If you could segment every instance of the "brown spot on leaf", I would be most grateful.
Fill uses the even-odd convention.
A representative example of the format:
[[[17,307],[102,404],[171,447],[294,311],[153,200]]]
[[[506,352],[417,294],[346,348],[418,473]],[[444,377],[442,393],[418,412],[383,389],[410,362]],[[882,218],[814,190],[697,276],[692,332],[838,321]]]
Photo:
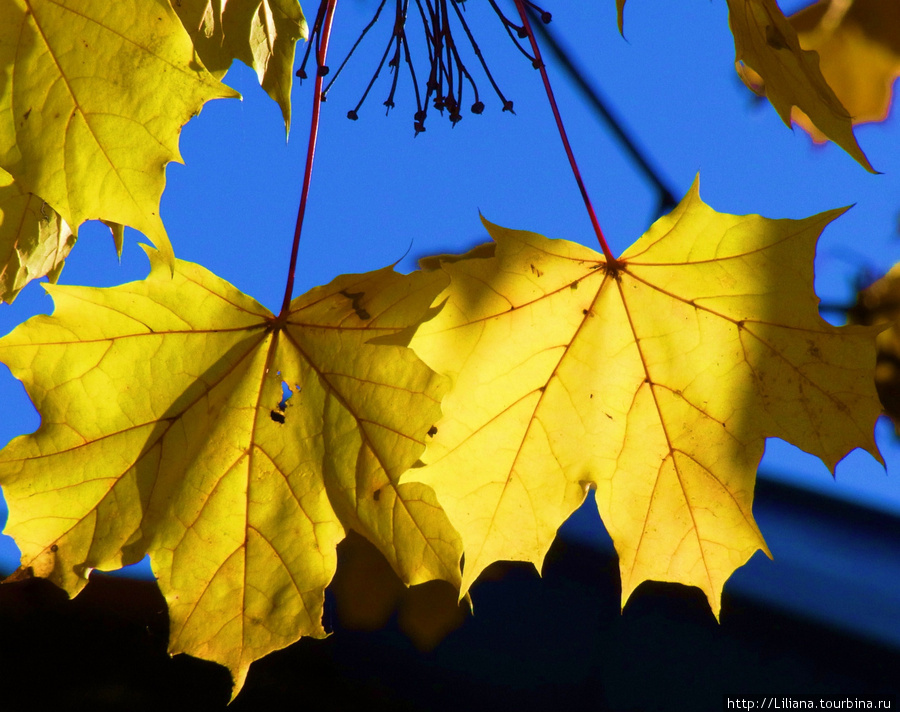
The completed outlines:
[[[772,25],[766,25],[766,41],[769,46],[777,50],[788,49],[789,46],[786,39],[779,29]]]
[[[341,290],[339,294],[351,300],[351,306],[358,317],[362,320],[368,320],[371,318],[369,313],[361,306],[361,299],[365,296],[365,292],[351,293],[346,290]]]

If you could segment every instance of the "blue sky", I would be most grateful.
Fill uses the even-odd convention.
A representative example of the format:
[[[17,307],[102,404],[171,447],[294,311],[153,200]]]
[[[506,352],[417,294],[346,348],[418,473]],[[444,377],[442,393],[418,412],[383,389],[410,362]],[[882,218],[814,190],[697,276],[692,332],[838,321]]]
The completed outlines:
[[[456,127],[432,111],[424,134],[413,137],[414,98],[407,76],[401,77],[396,109],[385,119],[382,103],[390,88],[385,70],[354,122],[345,119],[367,84],[390,34],[390,17],[376,25],[330,93],[325,104],[309,206],[300,250],[295,296],[342,273],[367,271],[400,260],[399,269],[414,269],[416,257],[435,252],[462,251],[486,238],[478,213],[496,223],[598,247],[551,118],[539,75],[511,44],[486,3],[469,0],[466,14],[496,79],[515,106],[516,114],[504,113],[473,57],[469,63],[487,107],[481,117],[467,113]],[[787,129],[767,102],[756,102],[733,72],[734,50],[724,1],[663,3],[631,0],[626,7],[625,40],[617,33],[614,2],[546,4],[554,14],[553,29],[584,67],[676,196],[682,197],[699,172],[703,200],[722,212],[798,218],[838,206],[855,206],[823,233],[817,257],[817,291],[825,303],[850,303],[855,279],[861,267],[881,274],[899,259],[900,159],[898,119],[858,129],[858,140],[881,175],[870,175],[834,145],[814,146],[802,131]],[[185,165],[170,164],[161,212],[178,257],[200,263],[276,311],[280,306],[302,177],[312,80],[294,89],[294,128],[286,145],[279,108],[264,95],[251,72],[237,63],[225,80],[243,94],[244,101],[214,101],[183,129],[181,143]],[[615,253],[623,252],[652,223],[657,195],[550,59],[551,80],[599,220]],[[900,512],[900,452],[884,422],[878,432],[888,471],[864,453],[854,452],[839,465],[835,480],[819,461],[779,442],[769,442],[763,467],[805,487]],[[138,234],[129,231],[120,265],[104,227],[85,225],[60,282],[108,286],[144,277],[148,268]],[[0,443],[35,429],[39,421],[22,389],[2,367],[0,390],[7,415],[0,424]],[[372,2],[341,0],[336,16],[329,64],[335,68],[370,17]],[[52,311],[52,303],[39,286],[31,285],[12,306],[0,307],[0,332],[4,333],[35,313]],[[8,538],[0,537],[0,572],[14,569],[16,556]],[[784,2],[786,11],[805,4]]]

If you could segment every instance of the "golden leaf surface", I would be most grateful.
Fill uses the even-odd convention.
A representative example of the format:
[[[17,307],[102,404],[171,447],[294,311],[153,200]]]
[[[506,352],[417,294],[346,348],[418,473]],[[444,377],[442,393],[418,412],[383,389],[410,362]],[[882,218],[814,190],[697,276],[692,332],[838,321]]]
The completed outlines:
[[[176,260],[174,277],[157,252],[152,252],[149,279],[109,289],[49,286],[57,308],[52,316],[36,316],[0,340],[0,358],[24,384],[42,419],[36,433],[14,439],[0,454],[0,479],[10,512],[7,530],[22,551],[21,566],[53,581],[73,595],[85,586],[91,568],[112,569],[141,560],[147,553],[170,608],[170,653],[183,652],[222,663],[231,670],[238,693],[251,662],[304,636],[322,637],[323,592],[335,570],[335,548],[347,529],[357,530],[378,548],[407,586],[441,578],[459,587],[461,543],[429,488],[419,484],[399,484],[399,476],[421,455],[428,430],[439,417],[445,382],[404,346],[367,343],[378,336],[400,343],[409,329],[429,314],[428,307],[443,285],[430,274],[401,275],[388,268],[367,274],[343,276],[294,300],[286,320],[276,319],[261,305],[197,265]],[[283,383],[292,390],[285,401]]]
[[[900,73],[900,3],[881,0],[860,0],[846,1],[821,0],[791,17],[790,22],[797,31],[800,44],[804,49],[815,50],[819,55],[822,74],[851,116],[854,125],[885,120],[890,109],[893,85]],[[794,120],[819,142],[828,138],[803,115],[797,115]]]
[[[768,551],[751,513],[755,474],[767,436],[781,437],[822,458],[831,469],[849,450],[861,446],[878,457],[872,430],[881,410],[872,379],[877,328],[831,326],[819,317],[813,286],[813,259],[818,235],[841,209],[798,221],[718,214],[701,201],[696,184],[679,206],[659,221],[611,267],[600,254],[578,244],[485,224],[496,243],[495,257],[482,250],[443,265],[452,278],[441,313],[420,328],[410,345],[434,369],[455,381],[422,461],[401,480],[429,484],[464,541],[463,592],[492,561],[527,560],[539,568],[559,526],[583,501],[589,487],[595,488],[599,512],[619,554],[623,604],[644,579],[677,582],[702,588],[717,616],[724,581],[758,549]]]
[[[0,169],[0,300],[11,303],[22,288],[34,279],[49,275],[50,282],[55,282],[76,239],[65,221],[41,199],[31,194],[23,192],[11,175]]]
[[[209,99],[240,96],[211,76],[196,59],[191,41],[167,0],[7,0],[0,11],[0,166],[12,174],[24,192],[35,194],[52,206],[74,230],[87,219],[101,219],[134,227],[149,237],[171,263],[172,249],[158,213],[160,199],[165,183],[165,164],[180,160],[178,141],[181,128]]]
[[[763,91],[785,124],[791,126],[792,107],[798,107],[825,136],[842,148],[870,172],[874,170],[859,146],[853,133],[851,116],[821,73],[818,53],[802,48],[795,29],[785,17],[774,0],[727,0],[729,11],[729,21],[735,42],[736,66],[741,77],[750,88],[758,93]]]
[[[205,67],[219,80],[223,77],[235,59],[241,60],[256,72],[262,87],[281,108],[286,128],[290,129],[291,105],[290,97],[293,75],[294,53],[297,39],[307,39],[308,27],[298,0],[180,0],[174,4],[174,8],[184,24]]]

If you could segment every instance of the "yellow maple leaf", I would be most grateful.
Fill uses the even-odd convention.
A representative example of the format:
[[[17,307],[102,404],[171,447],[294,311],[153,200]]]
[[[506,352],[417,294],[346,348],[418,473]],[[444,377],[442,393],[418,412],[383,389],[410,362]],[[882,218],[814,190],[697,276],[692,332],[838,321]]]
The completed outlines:
[[[818,53],[802,48],[795,29],[785,17],[774,0],[727,0],[729,11],[729,21],[735,42],[736,67],[744,83],[757,93],[764,93],[786,125],[791,126],[792,107],[797,107],[826,136],[842,148],[869,171],[875,172],[853,135],[851,115],[821,73]]]
[[[86,219],[100,219],[131,226],[145,233],[171,263],[172,249],[158,213],[166,163],[180,160],[178,141],[180,129],[211,98],[240,96],[211,76],[195,58],[193,45],[167,0],[64,0],[9,0],[0,11],[0,166],[12,174],[24,192],[35,194],[52,206],[74,230]]]
[[[290,127],[291,113],[290,93],[292,84],[295,44],[298,39],[306,39],[309,30],[298,0],[180,0],[173,6],[185,26],[203,63],[212,74],[221,80],[234,59],[239,59],[255,70],[262,87],[281,108],[287,131]]]
[[[227,665],[239,691],[251,662],[304,636],[322,637],[323,591],[334,575],[336,545],[351,527],[374,543],[407,586],[441,578],[459,587],[461,544],[430,489],[420,484],[399,484],[399,477],[422,453],[427,432],[438,418],[445,382],[404,346],[367,343],[378,336],[401,344],[443,285],[427,274],[401,275],[388,268],[367,274],[343,276],[294,300],[285,318],[274,318],[264,307],[197,265],[176,260],[173,277],[158,253],[152,252],[149,279],[109,289],[49,286],[57,308],[52,316],[36,316],[0,340],[0,357],[23,382],[42,418],[36,433],[14,439],[0,454],[0,479],[10,512],[7,529],[22,551],[22,567],[53,581],[73,595],[84,587],[91,568],[110,569],[138,561],[147,553],[170,609],[170,653],[184,652]],[[290,385],[292,396],[285,402],[282,383]]]
[[[9,174],[0,169],[0,300],[11,303],[22,288],[33,279],[48,276],[51,282],[55,282],[75,241],[75,237],[69,227],[61,217],[41,199],[22,190]]]
[[[718,214],[701,201],[696,184],[674,212],[660,220],[613,265],[585,246],[484,223],[497,244],[495,257],[484,251],[443,264],[451,279],[441,314],[421,326],[410,345],[431,367],[455,381],[421,465],[402,479],[430,484],[464,542],[463,593],[486,566],[499,559],[530,561],[539,567],[559,527],[593,486],[600,514],[619,554],[623,603],[643,580],[671,581],[701,587],[718,616],[722,586],[757,549],[768,551],[751,513],[755,474],[767,436],[781,437],[822,458],[831,469],[854,446],[878,456],[872,429],[881,410],[872,380],[876,331],[871,327],[833,327],[819,317],[813,286],[813,260],[817,236],[841,209],[798,221]]]
[[[852,118],[853,125],[886,120],[890,108],[893,83],[900,74],[900,4],[881,0],[861,0],[833,2],[829,0],[820,1],[792,16],[789,21],[797,31],[801,47],[818,52],[822,74]],[[817,141],[823,141],[827,138],[805,115],[799,114],[793,118]]]

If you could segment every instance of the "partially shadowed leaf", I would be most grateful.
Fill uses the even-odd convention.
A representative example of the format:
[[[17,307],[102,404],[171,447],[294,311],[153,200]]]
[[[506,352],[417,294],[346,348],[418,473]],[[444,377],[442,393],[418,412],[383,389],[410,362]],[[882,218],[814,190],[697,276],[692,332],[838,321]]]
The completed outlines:
[[[755,475],[766,437],[780,437],[820,457],[831,469],[851,448],[862,447],[878,457],[872,429],[881,409],[871,377],[877,328],[832,326],[819,317],[813,285],[813,258],[818,235],[842,210],[832,211],[798,221],[718,214],[700,200],[696,185],[678,207],[629,248],[615,266],[587,247],[485,223],[496,244],[496,255],[444,263],[452,283],[437,301],[446,301],[441,313],[421,327],[410,345],[432,368],[454,379],[422,462],[403,479],[430,484],[464,542],[463,592],[495,560],[521,560],[540,565],[559,527],[594,487],[601,517],[619,553],[623,603],[643,580],[673,581],[702,588],[717,616],[723,584],[756,550],[767,548],[751,513]]]
[[[6,530],[22,550],[22,567],[49,578],[74,596],[85,586],[91,568],[112,569],[141,560],[147,553],[169,605],[171,653],[185,652],[227,665],[239,691],[251,662],[304,636],[322,637],[323,593],[335,570],[335,547],[349,528],[371,540],[407,586],[440,578],[459,588],[461,545],[432,491],[421,483],[399,484],[400,475],[420,457],[428,431],[439,417],[444,381],[403,345],[370,345],[374,337],[398,340],[430,313],[428,307],[442,284],[431,275],[403,276],[387,268],[368,274],[343,276],[294,300],[286,317],[277,319],[261,305],[197,265],[176,260],[174,277],[157,253],[152,252],[150,278],[110,289],[51,286],[55,314],[34,317],[0,341],[0,357],[23,382],[42,418],[36,433],[15,439],[0,454],[0,479],[10,511]]]

